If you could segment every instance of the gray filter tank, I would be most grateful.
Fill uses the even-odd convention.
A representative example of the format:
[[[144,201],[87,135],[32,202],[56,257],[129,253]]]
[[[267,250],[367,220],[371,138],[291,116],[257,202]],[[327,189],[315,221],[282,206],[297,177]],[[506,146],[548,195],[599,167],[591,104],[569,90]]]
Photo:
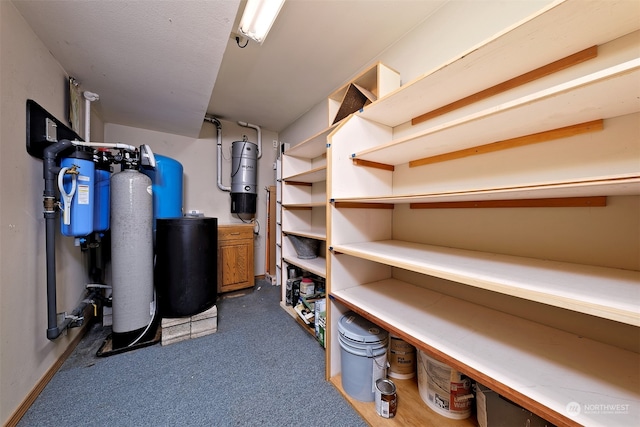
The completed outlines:
[[[257,145],[244,139],[243,141],[235,141],[232,143],[231,194],[231,212],[237,214],[244,219],[252,219],[256,211],[257,185],[257,162],[258,150]]]
[[[111,177],[111,241],[112,265],[113,347],[117,349],[138,342],[154,317],[155,307],[153,284],[153,203],[150,178],[134,169],[127,169],[115,174]]]

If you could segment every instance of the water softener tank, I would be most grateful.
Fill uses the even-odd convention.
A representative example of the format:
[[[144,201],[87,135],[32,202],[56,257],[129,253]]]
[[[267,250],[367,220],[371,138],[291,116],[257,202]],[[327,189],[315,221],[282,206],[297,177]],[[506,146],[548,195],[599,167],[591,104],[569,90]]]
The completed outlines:
[[[103,152],[98,151],[98,161],[95,167],[94,182],[95,187],[93,228],[95,232],[100,232],[108,230],[110,225],[110,182],[111,174],[109,161],[106,157],[102,157]]]
[[[153,217],[152,190],[150,178],[128,165],[127,168],[111,177],[111,245],[112,269],[113,349],[122,348],[134,343],[145,331],[150,324],[155,312],[155,305],[153,285],[153,251],[152,228]]]
[[[257,145],[251,142],[247,141],[246,138],[242,141],[233,141],[232,146],[231,189],[231,212],[237,214],[245,219],[251,219],[256,211],[257,185],[257,158],[258,152]]]
[[[92,153],[78,148],[74,153],[69,156],[62,159],[60,165],[61,169],[71,170],[72,166],[76,166],[77,174],[64,174],[62,178],[61,199],[64,199],[64,192],[70,197],[70,204],[63,203],[63,209],[68,209],[68,213],[61,215],[61,233],[66,236],[79,237],[86,236],[93,232],[94,219],[94,182],[95,166]],[[75,180],[75,189],[73,184]]]

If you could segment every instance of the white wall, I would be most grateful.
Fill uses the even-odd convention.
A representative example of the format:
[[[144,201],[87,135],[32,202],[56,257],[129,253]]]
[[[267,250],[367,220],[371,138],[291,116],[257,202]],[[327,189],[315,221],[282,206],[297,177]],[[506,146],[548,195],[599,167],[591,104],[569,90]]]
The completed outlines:
[[[0,1],[0,149],[0,277],[0,423],[4,424],[41,379],[68,347],[80,330],[75,329],[54,341],[47,340],[46,275],[44,224],[42,201],[43,183],[42,161],[31,157],[25,149],[26,125],[26,100],[33,99],[61,121],[66,122],[66,73],[24,21],[11,2]],[[57,238],[56,254],[58,287],[57,300],[58,312],[73,310],[81,299],[86,282],[85,261],[71,238]],[[103,129],[97,122],[94,135]]]
[[[180,162],[184,169],[184,211],[198,210],[208,217],[218,218],[218,224],[228,224],[243,223],[230,209],[231,204],[230,193],[219,190],[216,183],[217,139],[215,125],[205,122],[198,139],[113,124],[105,124],[105,141],[126,143],[132,145],[149,144],[153,152],[167,156]],[[258,162],[257,226],[253,229],[259,233],[254,240],[254,275],[262,275],[265,271],[265,251],[267,227],[266,218],[266,186],[275,185],[275,172],[273,168],[277,151],[273,146],[272,141],[277,139],[277,133],[262,129],[262,156]],[[221,120],[223,153],[222,170],[222,185],[229,187],[231,183],[231,145],[233,141],[242,140],[242,135],[247,135],[249,141],[257,143],[256,131],[249,128],[241,127],[234,122]]]

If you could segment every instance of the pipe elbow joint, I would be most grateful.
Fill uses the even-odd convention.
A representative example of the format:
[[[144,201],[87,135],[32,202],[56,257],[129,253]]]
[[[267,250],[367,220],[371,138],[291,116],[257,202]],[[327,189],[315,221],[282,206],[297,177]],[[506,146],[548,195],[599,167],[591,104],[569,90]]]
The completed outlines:
[[[47,329],[47,339],[52,340],[53,340],[57,339],[60,335],[60,330],[56,325],[55,327]]]

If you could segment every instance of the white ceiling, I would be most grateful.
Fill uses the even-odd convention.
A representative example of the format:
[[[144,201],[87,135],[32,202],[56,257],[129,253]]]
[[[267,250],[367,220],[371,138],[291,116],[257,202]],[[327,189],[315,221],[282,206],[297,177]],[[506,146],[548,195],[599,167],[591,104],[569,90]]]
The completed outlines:
[[[434,12],[447,0],[287,0],[263,45],[250,42],[244,50],[237,45],[234,33],[245,2],[238,0],[138,0],[134,1],[46,0],[12,0],[17,9],[66,71],[78,80],[83,89],[100,94],[100,100],[94,104],[106,122],[195,137],[199,135],[205,112],[227,121],[243,120],[279,132],[372,62],[377,56]]]

